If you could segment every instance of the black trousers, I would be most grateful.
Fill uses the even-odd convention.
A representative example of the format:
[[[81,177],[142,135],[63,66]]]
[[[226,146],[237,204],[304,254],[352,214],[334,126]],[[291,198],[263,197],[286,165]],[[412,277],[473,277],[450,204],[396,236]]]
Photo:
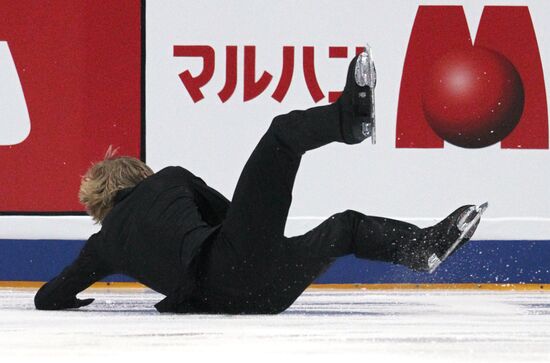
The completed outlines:
[[[334,215],[306,234],[288,238],[283,235],[292,197],[292,189],[302,156],[305,152],[335,141],[342,142],[338,104],[333,104],[302,111],[295,111],[276,117],[248,160],[239,179],[227,216],[219,232],[208,248],[200,264],[198,288],[193,300],[199,311],[210,313],[243,314],[271,314],[281,312],[288,308],[300,295],[337,257],[352,254],[360,258],[396,262],[398,251],[420,230],[416,226],[396,220],[369,216],[350,210]]]

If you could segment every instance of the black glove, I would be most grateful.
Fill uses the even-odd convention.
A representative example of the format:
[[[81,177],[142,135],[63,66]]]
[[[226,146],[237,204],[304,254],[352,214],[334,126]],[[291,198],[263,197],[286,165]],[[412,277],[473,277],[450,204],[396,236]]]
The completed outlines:
[[[53,310],[72,309],[73,309],[82,307],[91,304],[95,299],[92,298],[88,299],[84,299],[82,300],[75,297],[76,298],[74,298],[63,303],[54,305],[55,306],[51,309]]]
[[[75,298],[73,302],[73,306],[69,307],[72,308],[78,308],[89,305],[95,300],[94,298],[84,299],[79,299]]]

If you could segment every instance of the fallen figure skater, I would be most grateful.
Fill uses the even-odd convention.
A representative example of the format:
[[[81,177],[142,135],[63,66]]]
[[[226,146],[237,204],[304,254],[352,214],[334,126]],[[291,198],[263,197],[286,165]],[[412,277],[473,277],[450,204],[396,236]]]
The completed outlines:
[[[288,308],[302,293],[337,257],[353,254],[358,258],[383,261],[400,264],[417,271],[433,272],[439,264],[471,238],[487,205],[477,208],[473,205],[462,206],[436,225],[426,228],[387,218],[369,216],[350,210],[334,215],[304,235],[287,238],[284,234],[295,179],[302,155],[306,152],[333,142],[357,144],[374,135],[374,91],[376,74],[368,46],[364,52],[353,59],[349,67],[344,91],[336,103],[275,117],[248,160],[240,177],[231,202],[183,167],[168,167],[156,173],[140,160],[129,157],[117,157],[109,150],[104,160],[91,166],[82,179],[79,196],[92,218],[101,224],[101,230],[90,237],[74,262],[39,290],[35,297],[36,309],[52,310],[78,308],[90,304],[94,299],[79,300],[75,295],[110,274],[123,273],[167,297],[155,305],[159,312],[236,314],[277,314]]]

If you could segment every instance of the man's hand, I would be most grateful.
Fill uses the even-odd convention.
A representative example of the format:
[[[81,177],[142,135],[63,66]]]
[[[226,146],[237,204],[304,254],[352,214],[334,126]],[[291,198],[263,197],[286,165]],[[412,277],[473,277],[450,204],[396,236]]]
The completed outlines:
[[[82,307],[91,304],[95,299],[91,298],[82,300],[75,297],[76,298],[62,302],[48,301],[44,301],[35,298],[35,305],[37,309],[42,310],[54,310],[73,309]]]
[[[87,299],[79,299],[75,298],[74,302],[74,306],[70,307],[73,308],[79,308],[90,304],[96,299],[91,298]]]

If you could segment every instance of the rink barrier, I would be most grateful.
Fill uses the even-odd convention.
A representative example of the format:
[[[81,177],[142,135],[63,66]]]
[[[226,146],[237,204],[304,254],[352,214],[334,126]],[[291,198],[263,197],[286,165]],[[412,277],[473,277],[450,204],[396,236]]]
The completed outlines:
[[[550,291],[550,284],[483,284],[462,283],[458,284],[311,284],[308,289],[329,290],[368,290],[372,291],[381,290],[477,290],[500,291]],[[145,285],[135,282],[98,282],[89,287],[95,289],[148,289]],[[29,288],[38,289],[46,282],[34,281],[0,281],[0,288],[12,288],[16,289],[23,288]]]
[[[475,284],[471,283],[431,284],[397,284],[314,284],[309,287],[312,289],[350,290],[348,289],[367,290],[415,290],[419,289],[436,290],[472,290],[511,291],[542,290],[550,291],[550,284]]]
[[[377,261],[361,260],[349,255],[339,258],[322,274],[313,282],[327,288],[335,288],[335,286],[353,286],[357,288],[401,288],[458,288],[479,289],[488,286],[496,286],[501,289],[549,289],[550,279],[550,240],[542,241],[472,241],[452,255],[433,274],[413,271],[402,266]],[[54,277],[75,259],[84,244],[83,240],[14,240],[0,239],[0,281],[4,281],[1,286],[27,286],[36,287]],[[125,275],[112,275],[103,280],[104,287],[133,287],[136,281]]]

